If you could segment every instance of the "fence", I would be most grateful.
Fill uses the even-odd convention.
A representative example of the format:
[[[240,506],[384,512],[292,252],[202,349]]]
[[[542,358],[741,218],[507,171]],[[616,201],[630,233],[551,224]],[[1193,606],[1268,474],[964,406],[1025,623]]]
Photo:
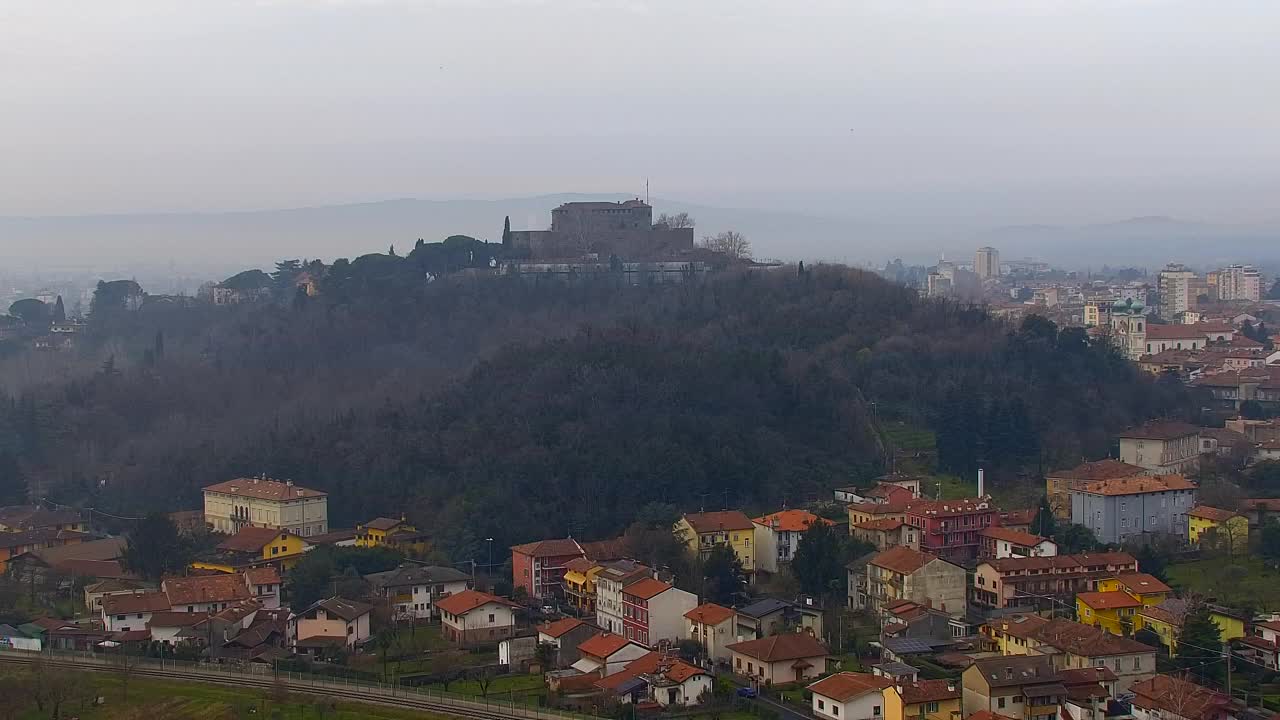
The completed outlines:
[[[88,670],[166,676],[177,679],[252,686],[259,686],[279,676],[293,692],[315,692],[388,704],[432,703],[463,712],[496,714],[505,717],[544,720],[601,720],[592,716],[511,702],[498,702],[484,698],[441,691],[423,687],[409,687],[354,677],[293,672],[274,673],[266,666],[254,663],[218,664],[85,651],[47,650],[38,653],[0,648],[0,662],[30,662],[38,659],[81,666]]]

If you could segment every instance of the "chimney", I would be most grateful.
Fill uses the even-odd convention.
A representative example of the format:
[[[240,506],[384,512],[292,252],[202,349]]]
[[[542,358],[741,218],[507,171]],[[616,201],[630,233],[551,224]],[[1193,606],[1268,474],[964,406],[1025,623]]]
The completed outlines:
[[[977,496],[980,498],[984,496],[984,470],[980,467],[977,472]]]
[[[956,684],[954,679],[948,679],[947,684],[947,690],[950,692],[954,692],[956,689]]]

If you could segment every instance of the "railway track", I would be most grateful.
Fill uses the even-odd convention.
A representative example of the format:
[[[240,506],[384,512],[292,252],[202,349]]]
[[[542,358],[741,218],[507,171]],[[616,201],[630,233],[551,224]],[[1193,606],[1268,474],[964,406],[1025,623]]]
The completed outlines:
[[[457,699],[423,695],[407,689],[390,690],[383,688],[357,687],[336,683],[297,680],[283,674],[285,685],[290,692],[331,698],[349,702],[380,705],[475,720],[507,720],[513,718],[524,718],[532,720],[596,720],[585,716],[572,716],[514,704],[509,708]],[[129,669],[130,676],[268,690],[276,688],[275,676],[257,676],[248,674],[192,671],[188,668],[165,668],[147,664],[138,664]],[[22,653],[0,652],[0,663],[30,665],[40,658],[47,666],[108,673],[121,673],[121,665],[96,658],[72,658]]]

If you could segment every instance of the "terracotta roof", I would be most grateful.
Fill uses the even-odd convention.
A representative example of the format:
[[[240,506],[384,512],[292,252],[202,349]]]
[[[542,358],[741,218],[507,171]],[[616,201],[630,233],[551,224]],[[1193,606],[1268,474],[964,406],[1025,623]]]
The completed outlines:
[[[610,539],[579,543],[586,557],[593,561],[598,562],[623,559],[634,555],[630,540],[624,536]]]
[[[562,619],[540,625],[537,629],[539,633],[554,638],[558,638],[567,633],[581,626],[586,625],[585,622],[576,618],[564,618]]]
[[[191,627],[203,621],[208,617],[208,613],[200,612],[190,613],[164,610],[153,612],[150,620],[147,624],[147,628],[156,627]]]
[[[989,527],[982,530],[979,534],[985,537],[989,537],[1025,547],[1033,547],[1046,540],[1046,538],[1020,531],[1002,527]]]
[[[922,680],[900,686],[900,692],[903,702],[908,705],[929,702],[935,702],[952,699],[957,699],[961,697],[961,686],[958,680],[936,679],[934,680]]]
[[[406,522],[397,518],[377,517],[362,524],[363,528],[385,531],[390,530]]]
[[[146,629],[119,631],[111,634],[111,639],[115,642],[123,643],[140,642],[145,641],[150,639],[150,632]]]
[[[670,584],[651,578],[644,578],[625,587],[623,591],[623,595],[631,595],[646,600],[650,599],[672,588]]]
[[[206,576],[175,577],[167,578],[162,582],[162,588],[173,605],[177,606],[211,602],[232,602],[247,599],[251,596],[242,575],[238,574],[219,574]]]
[[[1141,653],[1155,653],[1155,649],[1135,640],[1114,635],[1100,628],[1063,619],[1052,620],[1037,631],[1035,636],[1037,640],[1079,657],[1092,658],[1107,656]]]
[[[1092,494],[1109,496],[1130,495],[1169,491],[1194,490],[1198,486],[1181,475],[1169,475],[1129,477],[1090,482],[1083,488],[1084,492]]]
[[[352,621],[363,615],[372,611],[373,606],[363,603],[338,597],[332,597],[318,601],[308,608],[304,613],[316,608],[324,609],[328,614],[336,616],[348,622]],[[442,600],[435,603],[439,606]]]
[[[571,538],[541,540],[511,547],[511,551],[531,557],[539,557],[583,556],[584,551],[577,541]]]
[[[1124,439],[1170,440],[1198,434],[1199,428],[1184,422],[1168,421],[1155,421],[1120,432],[1117,437]]]
[[[510,607],[519,607],[515,602],[487,593],[472,589],[469,589],[435,601],[436,607],[453,615],[462,615],[490,603],[494,603]]]
[[[853,672],[839,672],[809,685],[807,689],[812,692],[842,703],[862,695],[873,692],[879,693],[893,684],[890,679],[867,673]]]
[[[1146,334],[1148,340],[1204,339],[1208,330],[1189,324],[1169,324],[1165,325],[1155,324],[1148,324]]]
[[[1216,716],[1231,704],[1231,699],[1227,696],[1205,687],[1188,681],[1163,675],[1159,675],[1134,684],[1131,689],[1135,696],[1133,702],[1135,706],[1147,709],[1159,709],[1190,720],[1205,720]]]
[[[1158,605],[1137,610],[1138,615],[1177,627],[1181,627],[1190,604],[1185,600],[1174,598],[1168,598]]]
[[[327,493],[276,480],[248,478],[240,478],[215,484],[202,488],[206,492],[213,492],[278,502],[309,498],[326,497]]]
[[[699,675],[708,675],[705,671],[682,660],[665,656],[661,652],[653,651],[630,662],[621,670],[597,681],[595,685],[600,688],[612,690],[621,687],[628,681],[642,675],[662,676],[673,682],[682,683],[689,678]]]
[[[115,579],[132,578],[136,576],[125,570],[122,564],[116,560],[98,560],[75,558],[70,558],[54,563],[52,567],[63,574],[84,577]]]
[[[1068,470],[1060,470],[1049,473],[1047,477],[1089,481],[1110,479],[1124,477],[1130,477],[1147,473],[1147,469],[1140,466],[1133,465],[1114,459],[1109,458],[1103,460],[1084,463]]]
[[[1012,717],[995,713],[987,710],[981,710],[973,713],[967,716],[964,720],[1015,720]]]
[[[247,569],[244,574],[247,584],[255,586],[262,585],[279,585],[282,581],[278,571],[274,566],[265,566]]]
[[[1225,522],[1236,517],[1241,517],[1238,513],[1205,505],[1196,505],[1186,515],[1216,522]]]
[[[1128,608],[1141,607],[1141,603],[1126,592],[1118,591],[1094,592],[1082,592],[1077,594],[1077,599],[1084,603],[1094,610],[1103,610],[1121,608]]]
[[[815,525],[833,525],[833,522],[808,511],[799,509],[789,509],[754,518],[753,522],[770,527],[777,531],[792,532],[802,532]]]
[[[606,659],[628,645],[629,641],[621,636],[609,633],[600,633],[579,644],[578,649],[582,654]]]
[[[774,635],[759,639],[731,644],[725,647],[735,652],[767,662],[824,657],[828,654],[827,648],[810,634],[801,633]]]
[[[1004,511],[999,514],[1003,526],[1029,526],[1034,522],[1038,512],[1038,508],[1028,508],[1026,509]]]
[[[1270,512],[1280,512],[1280,498],[1252,498],[1242,500],[1240,505],[1242,509],[1255,511],[1261,509]]]
[[[679,683],[683,683],[690,678],[700,675],[710,675],[705,670],[690,664],[682,660],[675,660],[663,673],[668,680]]]
[[[708,625],[717,625],[733,617],[736,613],[731,609],[712,603],[705,603],[684,614],[687,619]]]
[[[754,530],[754,525],[750,518],[740,511],[733,510],[685,514],[684,519],[698,534],[733,530]]]
[[[1136,593],[1165,593],[1172,592],[1171,588],[1161,580],[1147,573],[1129,573],[1120,575],[1116,578],[1128,591]]]
[[[869,502],[851,503],[847,506],[849,510],[861,512],[872,515],[901,514],[905,512],[909,500],[901,498],[892,498],[888,501],[883,503]]]
[[[332,529],[328,532],[320,535],[313,535],[306,538],[308,542],[314,545],[326,545],[344,541],[354,540],[356,535],[355,529]]]
[[[124,538],[116,537],[107,538],[74,544],[35,550],[30,553],[52,567],[56,567],[64,561],[73,559],[80,560],[115,560],[121,558],[127,543]]]
[[[217,549],[238,552],[260,552],[262,548],[272,542],[285,531],[265,527],[247,526],[217,545]]]
[[[905,524],[903,520],[884,518],[855,524],[853,527],[859,529],[869,531],[890,531],[897,530]]]
[[[936,558],[933,556],[905,546],[899,545],[881,552],[871,559],[870,564],[904,574],[911,574]]]
[[[139,593],[111,595],[102,598],[102,605],[104,613],[109,615],[141,613],[170,610],[171,606],[168,596],[161,592],[137,592]]]
[[[1049,623],[1047,619],[1036,615],[1016,614],[1010,616],[988,620],[987,626],[995,631],[1021,638],[1032,638],[1037,631]]]
[[[1108,667],[1087,667],[1086,668],[1064,669],[1058,671],[1059,679],[1065,685],[1069,686],[1083,684],[1105,682],[1112,682],[1118,679],[1114,672]]]
[[[584,575],[596,565],[596,562],[586,557],[572,558],[564,564],[565,570],[579,573]]]

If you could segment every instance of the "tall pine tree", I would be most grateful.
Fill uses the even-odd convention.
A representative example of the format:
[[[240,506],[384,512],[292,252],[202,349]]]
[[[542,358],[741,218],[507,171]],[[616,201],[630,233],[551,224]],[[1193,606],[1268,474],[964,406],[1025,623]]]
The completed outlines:
[[[1175,661],[1178,666],[1200,677],[1216,680],[1225,674],[1224,658],[1222,652],[1223,647],[1220,629],[1211,617],[1209,607],[1202,602],[1189,609],[1184,617],[1182,629],[1179,636]]]

